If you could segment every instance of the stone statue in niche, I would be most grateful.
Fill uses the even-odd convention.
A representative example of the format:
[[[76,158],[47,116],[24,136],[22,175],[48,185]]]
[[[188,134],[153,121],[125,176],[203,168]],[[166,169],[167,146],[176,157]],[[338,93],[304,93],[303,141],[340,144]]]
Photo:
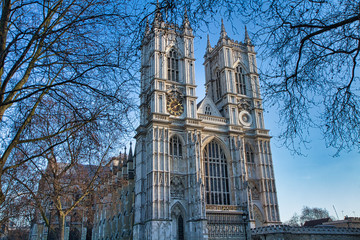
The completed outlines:
[[[252,199],[255,200],[259,200],[260,196],[259,189],[258,191],[258,187],[259,186],[255,185],[251,188],[252,195]]]

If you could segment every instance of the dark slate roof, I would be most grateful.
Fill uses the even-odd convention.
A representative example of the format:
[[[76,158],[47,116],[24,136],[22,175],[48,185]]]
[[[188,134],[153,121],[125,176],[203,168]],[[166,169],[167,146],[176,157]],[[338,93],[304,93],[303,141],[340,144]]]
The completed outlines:
[[[329,222],[332,220],[329,218],[321,218],[323,219],[318,219],[306,221],[305,220],[304,227],[311,227],[319,225],[323,225],[321,224]]]

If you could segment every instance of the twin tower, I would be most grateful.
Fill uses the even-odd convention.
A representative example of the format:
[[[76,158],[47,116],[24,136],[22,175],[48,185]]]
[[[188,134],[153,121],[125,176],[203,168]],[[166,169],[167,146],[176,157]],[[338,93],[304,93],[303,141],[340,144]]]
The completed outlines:
[[[197,104],[195,73],[194,36],[186,14],[181,27],[167,23],[158,11],[151,26],[147,25],[142,44],[140,125],[137,129],[135,155],[135,193],[133,235],[133,239],[247,239],[249,228],[280,223],[279,214],[268,130],[264,129],[263,110],[254,47],[245,29],[245,42],[235,41],[229,38],[222,23],[219,41],[213,48],[208,41],[204,58],[206,97]]]

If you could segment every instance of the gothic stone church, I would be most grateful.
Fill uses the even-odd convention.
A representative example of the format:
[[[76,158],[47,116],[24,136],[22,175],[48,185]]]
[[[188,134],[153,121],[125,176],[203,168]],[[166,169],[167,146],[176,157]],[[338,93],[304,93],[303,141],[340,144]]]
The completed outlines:
[[[142,43],[140,125],[137,129],[135,153],[129,168],[126,159],[118,168],[117,177],[124,179],[126,192],[120,191],[125,203],[114,208],[108,207],[104,204],[97,208],[93,233],[93,239],[188,239],[249,239],[249,227],[267,226],[280,223],[270,143],[269,131],[264,126],[262,99],[260,93],[255,50],[245,29],[245,42],[235,41],[229,38],[223,24],[218,42],[213,48],[208,40],[204,58],[206,96],[197,104],[196,85],[194,69],[194,37],[186,13],[181,27],[163,21],[161,14],[157,13],[151,26],[148,25]],[[135,171],[131,178],[127,171]]]

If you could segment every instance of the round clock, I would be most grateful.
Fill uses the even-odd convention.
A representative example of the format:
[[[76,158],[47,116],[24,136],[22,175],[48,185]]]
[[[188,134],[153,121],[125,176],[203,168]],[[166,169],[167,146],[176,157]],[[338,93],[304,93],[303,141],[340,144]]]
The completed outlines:
[[[252,118],[250,114],[245,110],[244,110],[239,113],[239,121],[242,125],[247,127],[251,126],[252,122]]]
[[[168,112],[172,115],[179,116],[183,113],[184,110],[182,102],[179,99],[175,98],[170,98],[169,100],[168,98],[167,108]]]

